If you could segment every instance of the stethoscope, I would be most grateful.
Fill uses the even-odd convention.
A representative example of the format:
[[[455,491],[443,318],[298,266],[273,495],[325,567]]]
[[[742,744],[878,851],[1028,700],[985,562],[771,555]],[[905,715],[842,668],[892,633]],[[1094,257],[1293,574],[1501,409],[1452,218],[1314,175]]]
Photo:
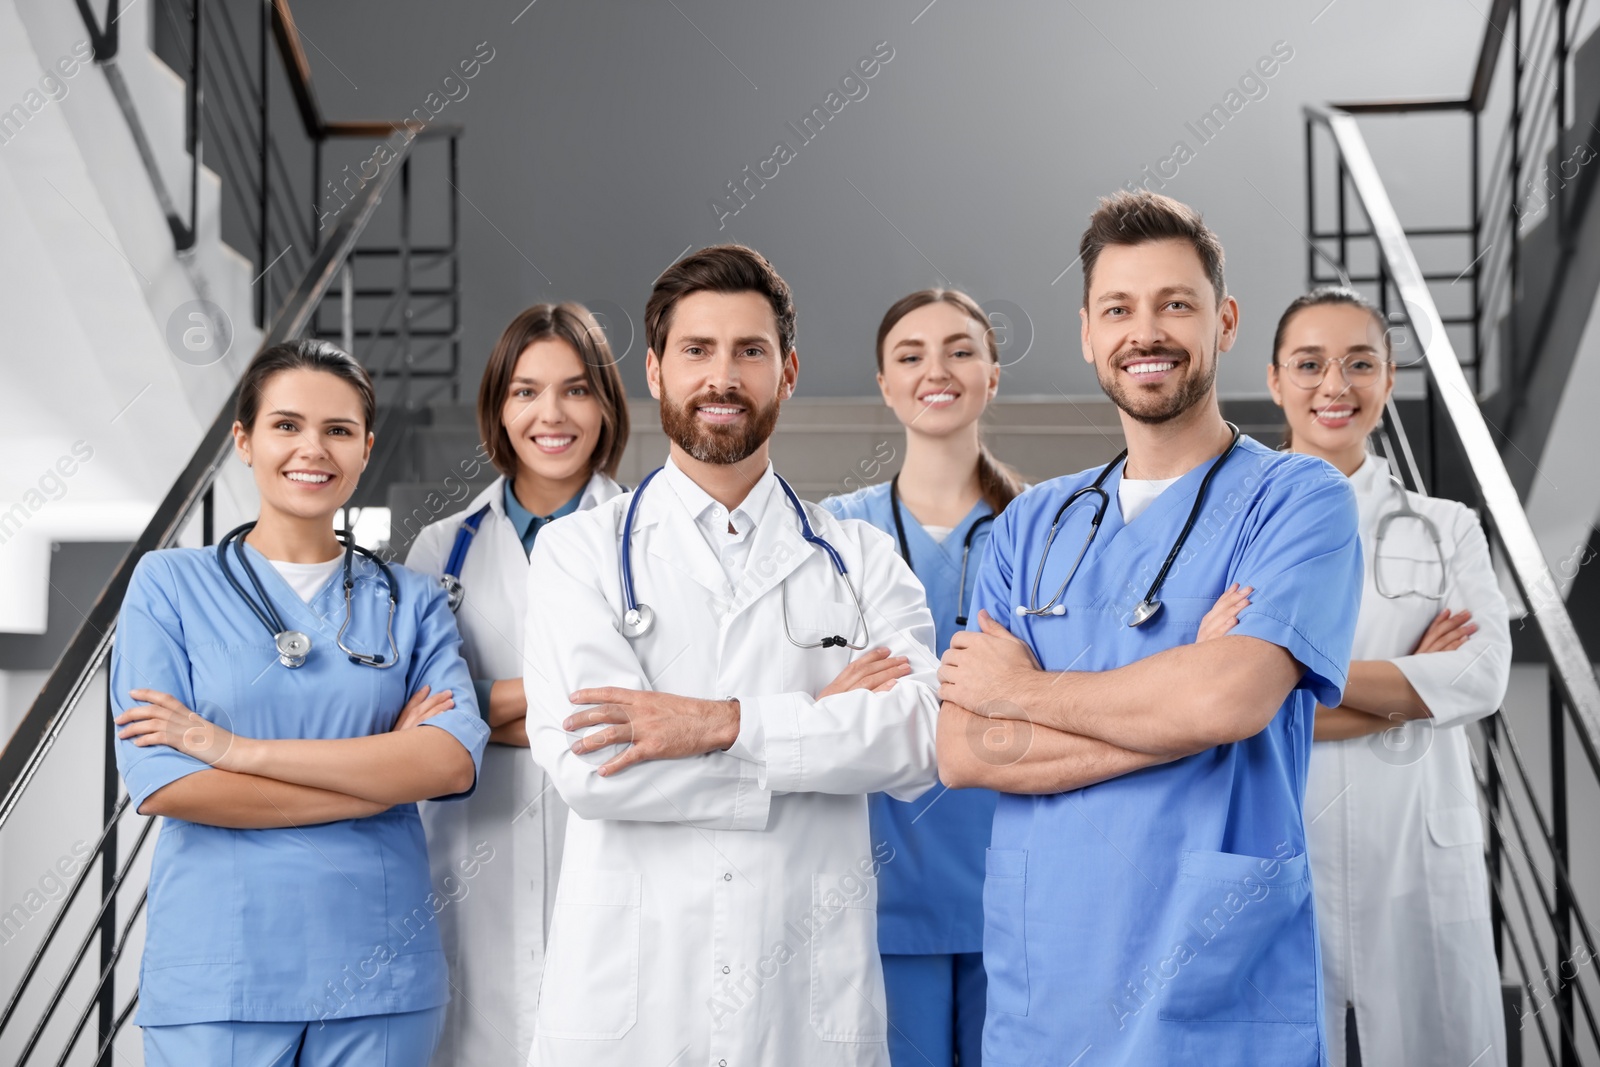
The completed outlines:
[[[1379,519],[1375,536],[1373,571],[1375,590],[1384,598],[1394,600],[1413,595],[1436,601],[1443,599],[1446,589],[1446,567],[1440,534],[1430,519],[1413,508],[1402,482],[1391,473],[1388,480],[1399,498],[1399,506]],[[1383,546],[1388,527],[1397,519],[1409,519],[1420,523],[1432,543],[1439,566],[1439,581],[1436,593],[1431,593],[1418,589],[1390,592],[1384,588],[1382,576]]]
[[[976,519],[965,535],[963,542],[955,622],[960,626],[966,626],[969,622],[965,612],[965,585],[971,546],[978,531],[985,526],[992,523],[996,516],[989,514]],[[901,507],[898,494],[898,473],[890,481],[890,502],[900,553],[907,564],[912,565],[911,554],[901,514]]]
[[[398,602],[398,587],[388,566],[373,553],[355,543],[352,535],[347,533],[344,539],[343,583],[346,617],[336,636],[336,646],[356,664],[385,670],[400,661],[393,633],[393,621]],[[279,660],[285,667],[298,668],[303,664],[312,646],[311,638],[303,632],[289,629],[271,601],[243,549],[243,539],[257,524],[253,521],[242,525],[226,534],[217,545],[217,556],[224,576],[244,600],[273,637]],[[387,631],[390,648],[390,656],[357,652],[347,647],[343,639],[352,617],[353,557],[357,552],[368,558],[380,569],[389,594]],[[262,601],[259,605],[233,573],[226,555],[230,543],[252,586]]]
[[[439,578],[439,582],[446,592],[448,606],[452,613],[456,613],[464,600],[464,587],[460,577],[468,551],[483,519],[491,509],[491,505],[485,504],[482,508],[464,520],[458,530],[443,573]]]
[[[773,474],[799,519],[801,534],[805,541],[825,552],[844,581],[856,608],[863,642],[857,645],[841,635],[826,636],[817,642],[799,642],[790,633],[787,606],[787,579],[780,583],[785,636],[794,646],[805,649],[842,647],[858,651],[868,646],[870,631],[861,601],[841,555],[827,540],[814,532],[799,497],[784,479]],[[644,636],[653,628],[655,614],[649,606],[638,601],[635,593],[631,560],[631,541],[637,509],[647,486],[665,467],[658,467],[642,480],[630,499],[621,536],[620,567],[625,608],[620,628],[625,637],[632,639]]]
[[[1045,543],[1043,554],[1035,570],[1028,603],[1015,606],[1015,614],[1020,617],[1026,616],[1065,615],[1067,606],[1060,601],[1095,537],[1111,499],[1103,487],[1105,481],[1128,454],[1124,448],[1099,474],[1092,484],[1072,493],[1056,512]],[[1044,606],[1037,606],[1039,587],[1052,545],[1065,514],[1076,502],[1090,496],[1096,497],[1089,533],[1071,568],[1053,597]],[[1130,628],[1141,626],[1157,614],[1163,605],[1155,596],[1179,554],[1200,513],[1209,483],[1235,448],[1240,438],[1240,430],[1235,424],[1227,423],[1232,433],[1229,445],[1204,476],[1186,521],[1143,599],[1134,607],[1128,624]]]

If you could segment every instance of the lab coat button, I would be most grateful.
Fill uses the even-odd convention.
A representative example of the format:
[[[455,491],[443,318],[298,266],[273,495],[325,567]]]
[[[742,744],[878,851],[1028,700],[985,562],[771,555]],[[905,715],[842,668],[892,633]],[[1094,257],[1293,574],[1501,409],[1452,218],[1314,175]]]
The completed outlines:
[[[725,965],[721,968],[722,974],[730,974],[730,966]]]
[[[723,876],[725,881],[731,881],[732,877],[731,872],[725,872]]]

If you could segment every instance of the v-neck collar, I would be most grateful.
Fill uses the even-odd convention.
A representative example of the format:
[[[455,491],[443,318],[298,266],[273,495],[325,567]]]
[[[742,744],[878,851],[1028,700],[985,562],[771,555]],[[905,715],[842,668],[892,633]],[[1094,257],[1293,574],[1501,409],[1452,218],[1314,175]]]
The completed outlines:
[[[993,514],[989,505],[981,496],[961,521],[951,528],[950,532],[942,542],[936,541],[902,501],[896,502],[894,498],[897,494],[891,493],[890,508],[898,507],[898,514],[905,529],[912,558],[910,565],[931,558],[938,560],[945,568],[953,573],[958,571],[967,534],[975,523]]]
[[[329,619],[316,608],[330,595],[330,590],[341,589],[344,573],[342,564],[309,600],[304,600],[261,552],[242,538],[237,543],[242,546],[252,567],[280,617],[290,629],[300,628],[290,622],[290,616],[297,616],[301,622],[310,622],[326,635],[336,635],[340,619]],[[357,583],[367,579],[370,563],[360,556],[353,564],[352,576]],[[239,578],[246,591],[253,597],[257,595],[247,575],[240,574]],[[237,571],[240,562],[230,552],[228,563]],[[335,595],[342,608],[342,593]]]

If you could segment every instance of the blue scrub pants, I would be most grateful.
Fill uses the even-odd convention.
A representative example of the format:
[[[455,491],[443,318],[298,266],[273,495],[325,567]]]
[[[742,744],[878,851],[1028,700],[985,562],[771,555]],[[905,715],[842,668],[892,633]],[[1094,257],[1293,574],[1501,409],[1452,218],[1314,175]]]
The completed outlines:
[[[884,954],[882,958],[890,1032],[888,1041],[892,1067],[979,1067],[986,1002],[986,979],[981,952],[957,954]]]
[[[427,1067],[442,1033],[446,1008],[442,1006],[415,1012],[361,1016],[328,1021],[256,1022],[226,1021],[143,1027],[145,1067],[377,1067]]]

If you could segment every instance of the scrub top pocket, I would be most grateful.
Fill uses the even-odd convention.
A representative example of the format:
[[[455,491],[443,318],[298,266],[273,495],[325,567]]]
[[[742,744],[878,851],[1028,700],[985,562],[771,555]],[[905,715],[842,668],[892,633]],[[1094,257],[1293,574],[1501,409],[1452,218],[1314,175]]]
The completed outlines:
[[[983,952],[988,982],[988,1008],[992,1011],[1021,1016],[1028,1015],[1030,995],[1025,919],[1027,851],[989,848],[986,852],[986,870],[983,892],[984,915]]]
[[[1305,961],[1317,959],[1308,861],[1304,854],[1281,860],[1233,853],[1187,850],[1182,855],[1167,917],[1171,932],[1168,956],[1150,962],[1149,971],[1160,988],[1162,1020],[1185,1022],[1260,1022],[1315,1026],[1318,1016],[1318,978],[1305,967]],[[1137,984],[1145,976],[1129,976]]]

